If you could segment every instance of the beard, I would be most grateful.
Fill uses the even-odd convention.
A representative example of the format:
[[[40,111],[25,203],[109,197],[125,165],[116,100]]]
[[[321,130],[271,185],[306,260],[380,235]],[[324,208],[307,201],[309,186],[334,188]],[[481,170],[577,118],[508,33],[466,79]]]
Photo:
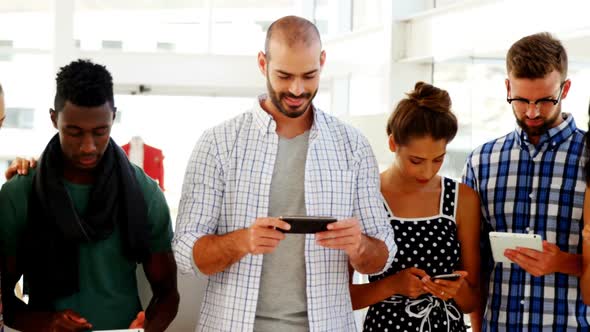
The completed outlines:
[[[543,123],[539,126],[533,127],[528,126],[525,121],[526,120],[526,116],[521,119],[516,116],[516,111],[512,110],[515,114],[516,121],[518,125],[529,137],[534,136],[541,136],[546,133],[547,133],[549,129],[553,128],[555,123],[556,123],[559,116],[561,116],[561,103],[559,103],[556,110],[554,115],[553,115],[548,118],[544,119]],[[533,118],[529,120],[534,120]]]
[[[297,96],[294,95],[288,92],[278,92],[273,88],[267,74],[267,87],[268,95],[273,105],[278,109],[280,113],[290,118],[297,118],[304,114],[310,107],[312,102],[314,98],[317,93],[318,89],[312,92],[305,92]],[[289,106],[282,102],[286,97],[293,99],[303,99],[308,101],[301,105],[295,108]]]

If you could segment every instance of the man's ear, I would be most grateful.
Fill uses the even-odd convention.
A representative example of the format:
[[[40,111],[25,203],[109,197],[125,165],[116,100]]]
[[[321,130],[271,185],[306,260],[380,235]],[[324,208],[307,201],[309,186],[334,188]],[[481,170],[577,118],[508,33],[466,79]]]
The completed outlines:
[[[571,86],[571,81],[570,79],[566,79],[568,80],[564,81],[564,85],[562,91],[561,99],[565,99],[567,96],[569,92],[569,90]]]
[[[53,125],[55,129],[58,129],[57,124],[57,119],[58,115],[56,111],[52,109],[50,109],[50,117]]]
[[[510,91],[510,82],[508,78],[506,78],[505,81],[505,85],[507,93],[507,96],[511,96]]]
[[[267,69],[268,64],[267,57],[266,59],[266,54],[263,52],[261,50],[258,54],[257,60],[259,69],[264,76],[265,77],[267,76],[267,72],[268,68]]]
[[[322,50],[320,56],[320,69],[322,69],[325,63],[326,58],[326,54],[325,50]]]

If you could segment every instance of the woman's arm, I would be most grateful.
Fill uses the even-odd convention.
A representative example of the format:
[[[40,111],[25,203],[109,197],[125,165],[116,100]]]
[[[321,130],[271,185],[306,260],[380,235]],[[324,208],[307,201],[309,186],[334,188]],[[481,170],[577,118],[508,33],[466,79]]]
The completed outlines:
[[[461,245],[461,263],[462,269],[468,272],[464,283],[454,299],[464,313],[468,313],[473,311],[480,306],[480,206],[479,198],[476,192],[466,185],[460,184],[457,213],[457,217],[458,239]]]
[[[421,279],[428,274],[424,271],[414,267],[403,270],[393,275],[389,276],[377,281],[365,284],[352,284],[353,269],[349,267],[350,276],[349,277],[349,286],[352,300],[353,310],[357,310],[374,304],[386,299],[394,295],[403,295],[411,298],[415,298],[425,293]]]

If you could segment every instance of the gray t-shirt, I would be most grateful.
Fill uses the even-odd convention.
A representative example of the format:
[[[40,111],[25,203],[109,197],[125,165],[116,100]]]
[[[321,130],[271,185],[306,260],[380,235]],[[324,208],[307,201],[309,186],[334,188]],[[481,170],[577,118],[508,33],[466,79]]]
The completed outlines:
[[[254,330],[258,332],[269,331],[296,332],[309,330],[307,311],[306,280],[306,272],[304,251],[305,247],[305,234],[287,234],[285,240],[281,241],[273,253],[264,255]],[[309,130],[304,133],[291,139],[279,138],[278,150],[270,188],[269,216],[273,217],[295,215],[302,216],[306,215],[304,191],[304,177],[309,138]]]

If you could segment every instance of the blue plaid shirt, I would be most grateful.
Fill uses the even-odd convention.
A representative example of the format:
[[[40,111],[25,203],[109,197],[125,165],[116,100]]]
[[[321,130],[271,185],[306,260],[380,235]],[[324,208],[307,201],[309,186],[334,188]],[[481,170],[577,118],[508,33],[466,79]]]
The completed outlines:
[[[583,172],[584,132],[577,128],[572,115],[563,113],[565,121],[542,136],[537,146],[529,142],[526,133],[519,128],[505,136],[491,141],[474,150],[468,158],[464,174],[463,181],[479,193],[484,229],[506,232],[539,234],[550,243],[555,243],[562,251],[574,254],[581,254],[581,236],[583,204],[586,185]],[[515,264],[494,264],[486,254],[482,259],[482,265],[488,264],[490,271],[489,295],[484,320],[484,331],[576,331],[589,329],[590,317],[578,291],[578,277],[559,273],[550,274],[542,277],[534,277]],[[485,233],[482,239],[489,239]]]
[[[268,216],[269,195],[279,138],[276,132],[276,122],[261,107],[258,99],[252,110],[205,132],[196,145],[186,170],[174,241],[174,250],[179,269],[185,273],[193,271],[193,248],[195,241],[207,234],[223,234],[247,227],[258,217]],[[310,131],[309,146],[305,170],[305,204],[308,215],[333,216],[340,219],[355,216],[360,220],[363,233],[383,241],[389,250],[389,257],[384,270],[388,268],[396,251],[393,230],[389,224],[380,192],[378,168],[372,150],[365,137],[356,130],[319,110],[314,108],[314,120]],[[316,244],[314,235],[307,235],[305,241],[306,284],[308,316],[311,331],[356,331],[348,284],[348,258],[344,251],[324,248]],[[263,259],[263,255],[247,255],[238,262],[228,267],[225,271],[209,276],[201,310],[198,330],[213,331],[249,331],[253,330]]]

